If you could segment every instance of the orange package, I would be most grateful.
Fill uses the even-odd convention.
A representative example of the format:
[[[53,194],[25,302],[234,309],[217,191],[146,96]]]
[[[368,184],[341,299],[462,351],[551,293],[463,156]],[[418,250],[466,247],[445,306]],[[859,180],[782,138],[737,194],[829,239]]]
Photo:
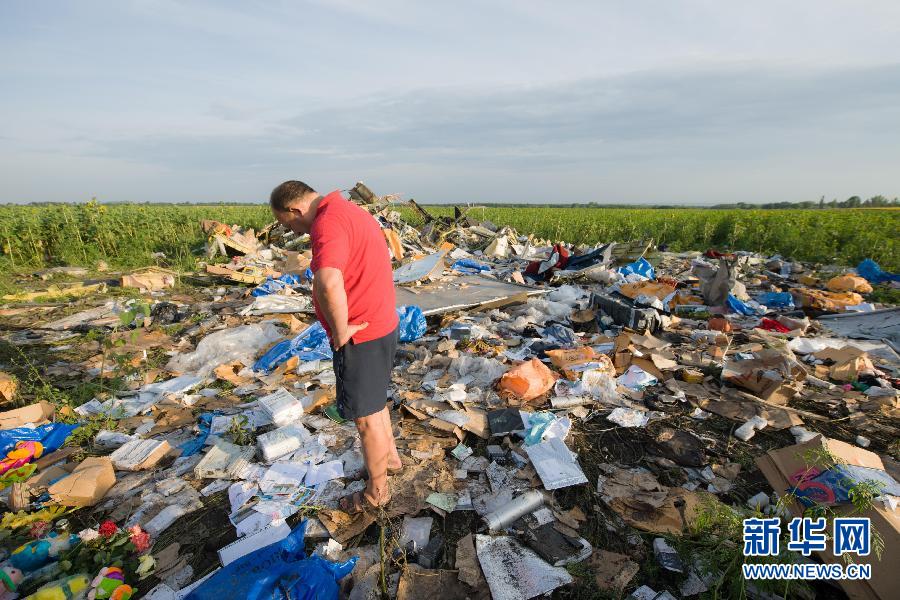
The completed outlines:
[[[507,391],[525,401],[531,400],[540,396],[548,391],[559,377],[537,358],[532,359],[513,367],[502,376],[499,383],[500,389]]]

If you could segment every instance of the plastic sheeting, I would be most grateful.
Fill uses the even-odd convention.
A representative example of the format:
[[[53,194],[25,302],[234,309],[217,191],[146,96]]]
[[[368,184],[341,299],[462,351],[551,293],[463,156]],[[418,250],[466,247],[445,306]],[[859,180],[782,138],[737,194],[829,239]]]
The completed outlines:
[[[870,259],[865,259],[857,266],[856,270],[859,275],[863,277],[871,283],[879,283],[896,281],[900,281],[900,274],[890,273],[882,270],[878,263]]]
[[[253,370],[268,373],[293,356],[297,356],[302,362],[316,360],[331,359],[333,355],[328,337],[320,322],[316,321],[291,340],[285,340],[275,345],[254,363]]]
[[[285,340],[277,344],[256,361],[252,370],[268,373],[295,355],[302,362],[317,360],[331,360],[333,356],[331,345],[326,333],[320,322],[316,321],[291,340]],[[408,342],[416,340],[424,334],[428,326],[421,310],[416,306],[402,306],[397,309],[399,320],[399,333],[401,342]]]
[[[4,455],[13,448],[18,441],[39,441],[43,447],[43,454],[47,454],[60,448],[71,433],[81,425],[77,424],[50,423],[33,428],[21,427],[0,431],[0,455]]]
[[[299,275],[292,273],[287,273],[277,278],[269,277],[261,284],[251,291],[251,295],[255,297],[264,296],[279,292],[285,288],[298,286],[302,284],[304,278]]]
[[[750,303],[744,303],[732,294],[728,294],[727,301],[727,306],[730,311],[746,316],[750,316],[758,314],[757,309]]]
[[[169,361],[167,368],[175,372],[207,374],[220,365],[240,360],[252,360],[261,349],[282,338],[282,335],[276,327],[270,323],[248,325],[216,331],[202,339],[198,344],[194,352],[176,355]]]
[[[315,555],[306,558],[304,550],[304,537],[307,521],[303,520],[285,539],[245,555],[217,571],[185,597],[185,600],[220,600],[224,598],[238,598],[249,600],[337,600],[339,596],[338,581],[351,572],[358,557],[339,563],[331,562]]]

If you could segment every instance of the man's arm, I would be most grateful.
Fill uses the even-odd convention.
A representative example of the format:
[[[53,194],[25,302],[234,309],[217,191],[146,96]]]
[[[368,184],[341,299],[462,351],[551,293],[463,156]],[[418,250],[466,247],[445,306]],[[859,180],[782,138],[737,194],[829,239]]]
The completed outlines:
[[[342,273],[339,269],[332,267],[323,267],[316,272],[313,283],[313,294],[317,304],[321,310],[332,334],[332,347],[338,349],[348,343],[354,334],[368,326],[368,323],[354,324],[348,324],[348,309],[346,292]]]

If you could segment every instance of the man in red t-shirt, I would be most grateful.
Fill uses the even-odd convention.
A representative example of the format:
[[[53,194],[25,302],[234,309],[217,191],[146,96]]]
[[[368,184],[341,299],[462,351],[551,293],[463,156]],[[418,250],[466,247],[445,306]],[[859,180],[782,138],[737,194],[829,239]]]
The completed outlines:
[[[342,500],[342,509],[353,514],[366,508],[382,506],[390,500],[386,474],[402,467],[393,434],[386,400],[398,337],[398,319],[389,250],[379,224],[371,214],[341,196],[339,190],[323,196],[302,182],[286,181],[274,189],[270,198],[270,207],[279,223],[297,233],[310,233],[312,243],[313,301],[317,316],[328,335],[334,351],[333,365],[337,381],[337,407],[342,416],[354,420],[359,431],[368,478],[366,490]]]

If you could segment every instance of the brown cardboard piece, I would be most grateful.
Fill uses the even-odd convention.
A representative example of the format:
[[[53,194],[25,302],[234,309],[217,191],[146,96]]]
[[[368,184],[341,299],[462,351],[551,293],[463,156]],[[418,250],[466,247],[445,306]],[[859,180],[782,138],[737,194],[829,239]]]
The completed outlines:
[[[39,472],[28,479],[25,484],[31,495],[38,495],[49,488],[54,483],[71,474],[71,471],[59,466],[52,466]]]
[[[17,387],[17,382],[8,374],[4,372],[0,372],[0,397],[7,402],[11,402],[14,398]]]
[[[148,291],[151,291],[174,287],[177,279],[177,273],[169,270],[156,267],[149,267],[122,276],[121,281],[121,287],[126,288],[137,288]]]
[[[866,352],[853,346],[848,345],[843,348],[827,348],[815,354],[816,358],[834,363],[829,369],[828,377],[836,381],[848,382],[857,380],[860,372],[873,370],[874,366]]]
[[[596,582],[599,589],[607,592],[620,593],[640,570],[640,566],[627,556],[600,549],[595,551],[588,564],[594,568]]]
[[[838,582],[851,599],[879,599],[884,600],[900,598],[900,572],[896,567],[896,557],[900,547],[900,509],[890,510],[880,503],[875,503],[873,507],[864,513],[854,513],[854,505],[833,506],[831,510],[838,516],[867,517],[871,519],[871,526],[882,538],[885,545],[880,561],[873,552],[869,557],[862,557],[856,561],[871,564],[872,579],[859,581],[843,580]],[[805,471],[810,467],[803,458],[808,451],[824,448],[847,464],[884,470],[884,465],[877,454],[837,440],[825,438],[821,435],[811,441],[771,451],[757,459],[757,465],[775,491],[783,496],[791,486],[790,477],[796,473]],[[833,548],[829,547],[826,551],[815,553],[823,562],[829,564],[843,564],[842,558],[833,555]],[[795,515],[801,515],[804,508],[794,501],[791,511]]]
[[[722,373],[722,379],[738,387],[743,388],[762,399],[771,403],[784,405],[802,390],[806,372],[792,359],[774,350],[763,350],[756,353],[757,358],[749,360],[727,360]]]
[[[80,463],[69,476],[51,485],[48,490],[53,502],[65,506],[79,507],[92,506],[101,501],[116,482],[116,477],[111,460],[107,457],[89,457]]]
[[[311,254],[309,251],[305,252],[287,251],[286,250],[281,270],[285,273],[303,274],[310,265],[311,263]]]
[[[12,429],[18,427],[31,423],[39,425],[49,422],[53,418],[55,411],[54,405],[46,401],[42,401],[37,403],[21,408],[0,413],[0,430]]]

